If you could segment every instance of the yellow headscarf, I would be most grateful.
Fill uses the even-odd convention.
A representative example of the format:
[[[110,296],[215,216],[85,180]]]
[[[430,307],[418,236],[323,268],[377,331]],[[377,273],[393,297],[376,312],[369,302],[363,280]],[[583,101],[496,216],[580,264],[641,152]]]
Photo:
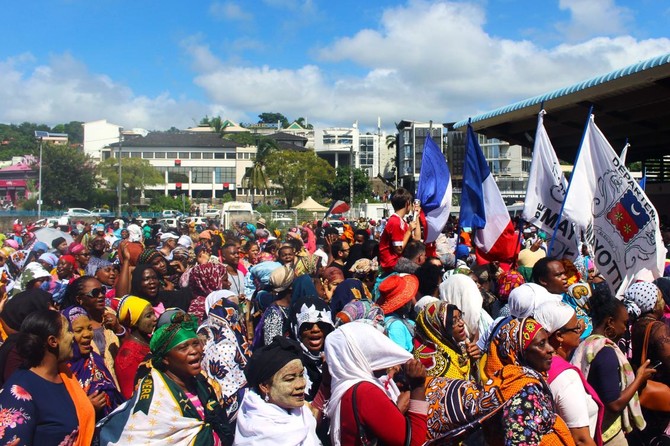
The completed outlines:
[[[135,326],[138,322],[142,313],[143,313],[147,306],[151,306],[150,302],[137,296],[127,295],[122,298],[118,306],[117,315],[120,323],[127,327]]]

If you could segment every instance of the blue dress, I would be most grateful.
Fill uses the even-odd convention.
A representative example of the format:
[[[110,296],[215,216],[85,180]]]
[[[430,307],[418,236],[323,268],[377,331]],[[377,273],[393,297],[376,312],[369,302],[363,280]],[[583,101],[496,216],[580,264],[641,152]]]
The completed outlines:
[[[20,445],[65,446],[74,444],[78,436],[79,425],[75,406],[64,384],[59,384],[48,381],[29,370],[23,369],[17,369],[5,383],[0,391],[0,440],[2,444],[18,439]]]

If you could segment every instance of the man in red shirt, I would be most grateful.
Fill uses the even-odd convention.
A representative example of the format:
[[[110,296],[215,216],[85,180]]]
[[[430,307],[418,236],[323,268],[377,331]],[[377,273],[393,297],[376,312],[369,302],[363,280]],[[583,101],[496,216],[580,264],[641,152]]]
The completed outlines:
[[[380,238],[379,247],[379,259],[381,267],[385,273],[391,272],[397,263],[405,247],[411,238],[419,241],[421,237],[418,218],[413,219],[411,223],[405,222],[404,218],[410,211],[412,204],[412,194],[404,188],[399,188],[393,194],[391,198],[391,203],[394,209],[394,214],[390,217]]]

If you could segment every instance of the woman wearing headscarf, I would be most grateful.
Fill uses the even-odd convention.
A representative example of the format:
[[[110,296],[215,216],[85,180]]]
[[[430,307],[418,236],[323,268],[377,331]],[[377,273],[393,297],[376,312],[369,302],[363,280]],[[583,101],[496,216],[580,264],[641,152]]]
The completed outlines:
[[[394,342],[410,353],[413,349],[413,339],[415,332],[415,322],[409,317],[413,306],[413,300],[415,299],[418,289],[418,280],[415,275],[403,274],[394,274],[387,277],[381,282],[378,289],[381,295],[377,303],[384,312],[385,316],[385,325],[388,337]]]
[[[3,444],[15,445],[19,444],[52,446],[61,445],[89,446],[92,442],[95,428],[95,412],[93,407],[79,383],[65,363],[72,357],[72,347],[73,335],[68,329],[68,323],[60,313],[54,310],[41,310],[28,315],[22,324],[17,346],[17,350],[25,360],[24,368],[17,370],[5,383],[0,394],[0,440]]]
[[[316,420],[304,403],[305,378],[303,377],[302,350],[296,341],[277,336],[272,342],[254,352],[245,369],[245,374],[250,388],[245,395],[238,413],[234,445],[280,444],[290,446],[312,446],[321,444],[316,435]]]
[[[454,274],[444,280],[439,286],[440,294],[440,299],[456,306],[462,311],[469,338],[474,341],[482,334],[485,333],[489,326],[493,321],[488,313],[482,309],[483,302],[483,298],[476,284],[469,276],[462,274]]]
[[[215,388],[219,390],[220,396],[230,420],[235,420],[241,402],[245,392],[247,382],[243,371],[251,355],[251,346],[247,339],[245,327],[239,316],[238,307],[232,299],[237,296],[230,290],[219,290],[211,293],[206,297],[205,308],[206,317],[198,330],[198,335],[204,342],[202,365],[206,375],[217,384]]]
[[[335,327],[355,321],[366,323],[371,325],[383,333],[385,332],[384,321],[384,311],[376,304],[367,300],[352,300],[336,315],[335,322]]]
[[[74,242],[68,246],[68,253],[74,257],[76,261],[76,265],[75,272],[80,276],[86,275],[86,269],[91,255],[89,249],[80,243]]]
[[[305,391],[307,401],[312,401],[315,397],[321,383],[323,369],[323,352],[326,337],[334,330],[330,309],[327,304],[317,297],[313,295],[303,297],[293,302],[291,306],[289,318],[293,339],[299,342],[303,352],[303,364],[306,370],[307,383]]]
[[[630,363],[636,369],[640,367],[642,360],[642,352],[646,349],[646,359],[651,361],[651,364],[658,364],[655,368],[656,372],[652,379],[670,386],[670,328],[662,322],[663,310],[665,304],[660,290],[656,284],[648,282],[636,282],[628,287],[624,293],[624,303],[628,309],[629,319],[632,323],[631,330],[632,356]],[[647,423],[647,427],[641,434],[640,440],[647,444],[670,444],[670,412],[653,411],[643,408],[643,414]]]
[[[591,333],[593,329],[591,318],[589,315],[590,310],[589,301],[592,294],[591,286],[584,282],[576,282],[569,285],[567,292],[562,295],[562,300],[574,309],[578,318],[584,327],[581,337],[582,340],[587,338]]]
[[[353,322],[342,326],[329,335],[326,341],[325,353],[331,380],[331,397],[326,411],[331,423],[331,438],[333,445],[361,445],[361,436],[365,435],[370,441],[377,440],[386,445],[404,445],[409,435],[410,445],[422,445],[426,439],[426,416],[428,405],[425,400],[425,386],[426,371],[421,363],[413,359],[411,355],[368,324]],[[405,417],[396,405],[400,392],[390,376],[378,377],[380,373],[385,374],[389,368],[397,368],[402,365],[410,393],[409,409]]]
[[[602,428],[603,443],[607,445],[628,445],[626,435],[636,429],[641,431],[647,426],[639,404],[638,392],[654,372],[647,361],[639,367],[635,374],[625,354],[618,348],[617,343],[627,331],[629,315],[625,305],[609,293],[608,289],[599,289],[594,292],[590,302],[594,329],[592,334],[578,346],[570,362],[580,369],[590,385],[594,388],[605,407]]]
[[[14,287],[14,293],[16,293],[30,289],[40,288],[44,282],[51,280],[51,275],[39,262],[30,262],[25,266]]]
[[[96,411],[96,418],[100,419],[107,415],[125,400],[118,390],[115,382],[102,357],[92,350],[93,330],[89,316],[84,308],[77,306],[66,308],[62,313],[65,317],[74,336],[72,347],[73,355],[67,364],[88,396]]]
[[[455,306],[441,301],[429,304],[419,312],[416,322],[416,331],[414,339],[414,357],[420,361],[425,366],[429,377],[443,377],[466,380],[472,379],[470,358],[465,347],[467,336],[461,311]],[[475,359],[479,359],[478,355]]]
[[[16,345],[19,335],[19,331],[24,320],[29,314],[42,310],[53,309],[51,297],[48,293],[40,289],[31,289],[19,293],[7,300],[0,314],[0,323],[6,336],[0,348],[0,384],[4,383],[21,364],[23,360],[17,351]]]
[[[100,445],[157,443],[179,445],[203,445],[212,446],[232,443],[232,430],[212,388],[201,373],[202,345],[196,333],[196,320],[183,313],[172,314],[170,321],[156,329],[151,339],[152,367],[149,374],[141,380],[131,400],[100,423]]]
[[[207,263],[195,266],[191,272],[189,279],[189,286],[193,294],[193,299],[190,304],[188,312],[197,317],[198,321],[202,321],[205,316],[205,300],[212,292],[230,288],[226,266],[215,263]]]
[[[264,313],[255,329],[253,339],[253,351],[261,346],[270,344],[276,336],[289,337],[290,333],[289,311],[292,291],[292,283],[295,278],[293,270],[288,267],[284,266],[274,270],[270,276],[270,285],[272,289],[273,302]]]
[[[547,331],[533,318],[512,319],[502,326],[494,338],[485,368],[489,379],[484,385],[484,392],[494,393],[500,404],[505,404],[500,419],[496,419],[487,435],[489,444],[503,444],[570,445],[574,444],[569,430],[562,419],[557,415],[550,391],[545,381],[546,373],[550,368],[554,351],[548,341]]]
[[[129,335],[124,338],[115,359],[114,365],[121,392],[125,399],[129,399],[135,389],[135,377],[139,366],[150,353],[149,343],[151,335],[156,325],[157,318],[150,302],[137,296],[127,295],[120,299],[117,310],[117,316],[120,323],[129,331]]]
[[[349,278],[351,279],[345,279],[336,286],[332,295],[332,299],[330,302],[330,307],[334,314],[337,314],[348,303],[353,300],[372,300],[372,296],[370,292],[360,279]]]
[[[549,342],[556,352],[552,359],[552,365],[548,372],[548,382],[555,402],[558,415],[565,421],[576,444],[581,445],[602,446],[602,420],[604,413],[604,407],[596,392],[578,368],[568,362],[580,341],[580,336],[583,331],[584,327],[571,306],[563,302],[555,301],[550,301],[542,304],[534,311],[534,318],[549,332]]]

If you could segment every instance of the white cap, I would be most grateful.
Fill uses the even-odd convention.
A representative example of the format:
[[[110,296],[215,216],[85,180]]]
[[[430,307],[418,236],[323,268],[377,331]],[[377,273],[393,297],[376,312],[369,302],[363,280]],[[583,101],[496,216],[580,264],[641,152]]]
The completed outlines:
[[[192,246],[193,242],[189,235],[183,235],[177,240],[178,245],[182,246],[186,248],[190,248]]]
[[[166,241],[171,239],[178,240],[179,238],[180,237],[170,232],[167,232],[160,235],[160,241],[162,242],[166,242]]]

